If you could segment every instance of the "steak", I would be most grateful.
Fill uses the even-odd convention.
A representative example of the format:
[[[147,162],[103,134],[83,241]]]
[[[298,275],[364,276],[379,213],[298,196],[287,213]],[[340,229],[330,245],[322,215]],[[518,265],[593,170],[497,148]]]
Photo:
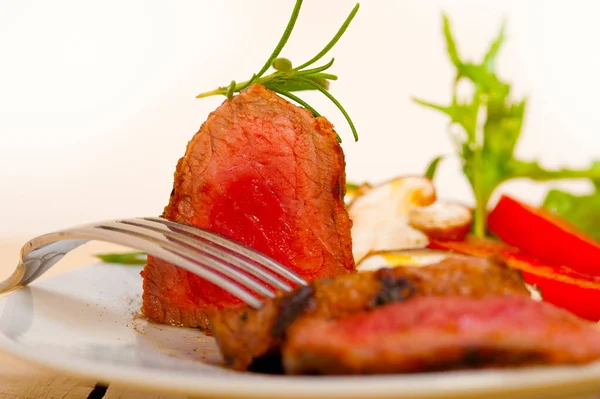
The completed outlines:
[[[510,295],[476,299],[468,297],[423,297],[384,306],[369,312],[364,312],[334,321],[318,318],[303,319],[289,328],[282,351],[283,364],[287,374],[369,374],[402,373],[457,369],[530,365],[537,364],[582,364],[600,358],[600,330],[593,324],[548,303],[535,301],[527,297]]]
[[[479,298],[489,295],[515,295],[530,296],[518,272],[488,259],[457,255],[445,259],[439,263],[423,267],[409,267],[385,268],[370,272],[355,273],[332,278],[319,279],[306,286],[268,302],[259,310],[246,307],[235,307],[209,312],[211,330],[216,339],[227,366],[239,370],[250,368],[259,371],[277,371],[280,366],[280,348],[289,327],[305,318],[336,319],[395,302],[401,302],[411,298],[426,295],[440,296],[447,295],[458,295]]]
[[[253,84],[215,110],[188,144],[185,155],[179,160],[175,173],[173,190],[163,214],[166,219],[211,230],[250,246],[280,262],[309,281],[320,277],[342,275],[354,270],[350,233],[351,223],[344,207],[345,181],[345,159],[332,125],[323,117],[315,117],[307,110],[294,105],[258,84]],[[184,270],[149,255],[143,274],[143,314],[153,321],[177,325],[207,328],[206,310],[213,306],[220,308],[241,303],[238,299],[210,283]]]

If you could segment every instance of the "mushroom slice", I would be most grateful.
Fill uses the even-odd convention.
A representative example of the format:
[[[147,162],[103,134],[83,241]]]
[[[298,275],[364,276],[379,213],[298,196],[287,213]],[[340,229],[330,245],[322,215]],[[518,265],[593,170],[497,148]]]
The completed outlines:
[[[422,207],[414,207],[410,210],[408,219],[410,226],[425,233],[428,237],[436,239],[462,240],[466,236],[470,229],[473,219],[470,209],[458,203],[443,201],[438,201],[428,206]]]
[[[424,248],[430,243],[427,235],[409,224],[409,215],[412,209],[430,205],[436,201],[435,187],[429,179],[421,176],[404,176],[379,185],[367,188],[351,202],[347,209],[353,224],[352,230],[353,252],[354,258],[357,263],[369,253],[373,251],[394,250],[410,248]]]

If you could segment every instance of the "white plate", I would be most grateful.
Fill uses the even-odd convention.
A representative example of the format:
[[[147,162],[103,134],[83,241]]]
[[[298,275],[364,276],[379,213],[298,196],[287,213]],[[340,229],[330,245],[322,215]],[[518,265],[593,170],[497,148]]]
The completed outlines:
[[[232,372],[219,367],[220,358],[213,339],[196,330],[151,324],[138,317],[141,298],[140,267],[101,264],[91,266],[43,280],[0,298],[0,347],[19,356],[68,373],[108,383],[119,383],[144,389],[205,397],[260,398],[438,398],[502,398],[565,397],[600,392],[600,363],[584,367],[532,368],[516,370],[436,373],[409,375],[354,377],[291,377]]]

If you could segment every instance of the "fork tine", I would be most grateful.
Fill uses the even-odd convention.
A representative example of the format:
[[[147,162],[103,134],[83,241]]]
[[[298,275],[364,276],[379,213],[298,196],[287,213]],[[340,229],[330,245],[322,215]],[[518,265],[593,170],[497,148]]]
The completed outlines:
[[[299,285],[307,285],[306,281],[298,275],[284,267],[274,260],[242,244],[233,242],[229,239],[223,237],[215,233],[199,229],[191,226],[173,222],[163,218],[145,217],[141,219],[162,224],[174,229],[187,232],[195,236],[215,243],[229,250],[243,255],[270,270],[282,276]]]
[[[227,262],[259,279],[264,281],[278,289],[284,291],[291,291],[292,287],[283,281],[276,275],[270,273],[268,269],[263,269],[260,264],[249,261],[241,254],[225,249],[220,249],[216,247],[209,241],[207,243],[191,237],[189,234],[183,234],[175,231],[164,224],[142,219],[130,219],[119,221],[125,224],[147,228],[160,233],[167,237],[180,241],[196,249],[207,253],[215,257],[223,258]]]
[[[275,298],[275,293],[265,286],[261,284],[253,278],[233,268],[225,262],[199,251],[172,240],[165,240],[163,233],[158,233],[143,227],[128,225],[121,222],[108,222],[94,226],[97,228],[131,235],[152,241],[153,243],[190,260],[194,261],[202,266],[209,268],[215,273],[222,274],[239,284],[257,293],[270,298]]]
[[[161,245],[165,243],[152,237],[143,237],[139,235],[110,228],[102,229],[94,225],[87,225],[39,236],[28,242],[24,248],[28,249],[41,250],[43,246],[52,247],[52,243],[61,243],[70,241],[74,239],[93,240],[100,240],[117,244],[126,245],[141,250],[182,268],[212,283],[235,296],[250,306],[257,309],[262,308],[262,300],[246,290],[240,284],[229,279],[211,269],[173,251]],[[18,281],[11,287],[13,289],[28,283],[26,282]],[[33,254],[34,251],[25,251],[23,260],[26,260],[29,254]],[[20,279],[17,272],[16,280]]]

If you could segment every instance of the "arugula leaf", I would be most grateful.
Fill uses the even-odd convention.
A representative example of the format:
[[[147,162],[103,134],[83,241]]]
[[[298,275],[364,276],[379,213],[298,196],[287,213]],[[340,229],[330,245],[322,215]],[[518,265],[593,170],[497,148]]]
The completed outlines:
[[[429,180],[433,180],[440,162],[444,157],[445,156],[438,156],[431,161],[426,170],[425,175]]]
[[[142,265],[146,263],[146,253],[142,252],[130,252],[126,253],[120,253],[100,254],[94,255],[105,263],[110,263],[130,265]]]
[[[578,196],[570,193],[555,189],[548,192],[544,200],[542,207],[570,222],[576,227],[598,241],[600,241],[600,179],[592,181],[596,190],[591,194]],[[591,169],[600,170],[600,160],[593,164]]]
[[[560,190],[550,190],[547,195],[542,206],[556,215],[565,219],[572,223],[573,225],[597,240],[600,241],[600,190],[596,190],[596,192],[590,195],[577,196]]]
[[[505,24],[503,23],[499,32],[480,63],[466,62],[460,56],[456,42],[452,34],[449,18],[443,14],[443,32],[449,57],[456,70],[452,97],[450,105],[441,105],[414,98],[415,102],[445,114],[450,118],[449,134],[455,148],[462,161],[462,169],[471,186],[475,201],[474,233],[479,236],[484,236],[486,232],[487,209],[489,201],[493,193],[500,184],[510,179],[523,178],[539,181],[584,178],[600,182],[600,162],[595,163],[590,169],[567,169],[549,170],[542,167],[538,162],[522,160],[515,158],[514,152],[521,135],[526,108],[527,99],[516,100],[511,97],[511,85],[498,77],[495,72],[496,59],[505,36]],[[469,82],[473,88],[473,93],[470,99],[458,98],[458,84],[465,81]],[[437,166],[436,157],[431,164],[434,173]],[[600,204],[596,204],[596,211],[600,213]]]

